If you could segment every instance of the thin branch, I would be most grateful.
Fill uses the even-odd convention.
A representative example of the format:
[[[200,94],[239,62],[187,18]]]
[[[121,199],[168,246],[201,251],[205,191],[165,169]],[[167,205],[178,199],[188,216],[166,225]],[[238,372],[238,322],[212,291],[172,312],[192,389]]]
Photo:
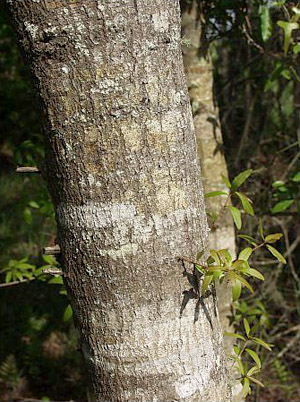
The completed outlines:
[[[43,254],[46,255],[56,255],[60,254],[61,250],[59,245],[55,244],[57,245],[52,246],[48,246],[44,248],[43,249]]]
[[[15,281],[6,283],[2,283],[0,284],[0,288],[8,287],[18,285],[23,283],[30,282],[36,279],[36,277],[28,279],[24,279],[20,281]]]
[[[16,173],[41,173],[40,169],[37,167],[18,167],[15,169]]]

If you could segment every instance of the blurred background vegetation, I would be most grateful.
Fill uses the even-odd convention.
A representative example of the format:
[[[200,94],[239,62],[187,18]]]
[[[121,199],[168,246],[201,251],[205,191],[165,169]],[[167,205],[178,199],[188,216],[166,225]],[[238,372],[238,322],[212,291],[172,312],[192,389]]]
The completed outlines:
[[[286,1],[199,0],[199,15],[203,23],[201,52],[205,53],[210,49],[214,67],[214,91],[225,146],[219,152],[224,152],[227,161],[230,177],[247,168],[255,169],[246,190],[255,205],[255,209],[262,218],[267,232],[281,231],[285,236],[279,247],[289,263],[284,267],[263,251],[257,255],[255,264],[266,276],[265,282],[256,287],[255,294],[246,297],[236,305],[237,311],[231,318],[235,326],[239,326],[242,318],[247,317],[252,324],[260,320],[262,337],[276,346],[263,359],[262,378],[267,388],[258,388],[248,399],[254,401],[299,401],[300,335],[300,223],[300,168],[299,164],[300,148],[300,30],[285,24],[297,24],[298,2]],[[77,340],[61,279],[43,274],[42,268],[59,265],[53,258],[42,256],[41,247],[54,244],[56,229],[51,201],[41,175],[21,175],[15,173],[15,166],[43,166],[43,139],[39,118],[39,109],[30,81],[30,75],[19,52],[4,4],[0,1],[0,91],[1,95],[0,186],[1,209],[0,214],[0,329],[0,401],[27,400],[70,400],[85,401],[83,365],[80,354],[77,350]],[[246,233],[256,237],[257,227],[249,219]]]

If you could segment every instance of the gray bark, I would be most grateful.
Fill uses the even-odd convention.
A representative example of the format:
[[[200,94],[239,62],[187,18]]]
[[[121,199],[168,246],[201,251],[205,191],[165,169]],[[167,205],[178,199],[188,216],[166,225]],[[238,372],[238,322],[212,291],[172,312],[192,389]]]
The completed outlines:
[[[186,257],[194,261],[197,252],[207,245],[207,227],[192,118],[184,75],[180,43],[180,18],[178,2],[173,0],[71,0],[7,0],[23,48],[29,60],[43,108],[46,150],[46,177],[54,203],[66,285],[80,334],[82,352],[89,374],[89,401],[161,401],[230,401],[230,396],[223,357],[222,336],[213,290],[203,299],[196,298],[198,279],[190,265],[183,266],[178,257]],[[188,301],[182,313],[183,300]]]

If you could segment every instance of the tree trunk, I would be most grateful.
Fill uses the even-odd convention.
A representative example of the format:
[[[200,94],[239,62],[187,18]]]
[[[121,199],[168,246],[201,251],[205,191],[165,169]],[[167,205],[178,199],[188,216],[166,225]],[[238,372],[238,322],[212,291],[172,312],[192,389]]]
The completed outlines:
[[[183,0],[182,29],[182,34],[186,44],[183,53],[183,57],[194,119],[194,123],[203,179],[204,189],[206,193],[213,191],[227,191],[226,186],[221,178],[221,174],[227,176],[227,167],[224,155],[224,149],[218,113],[214,105],[213,94],[213,68],[209,53],[203,55],[201,39],[202,24],[200,3],[196,0],[192,3]],[[235,233],[233,224],[230,214],[223,214],[221,219],[211,231],[209,244],[212,249],[228,249],[234,259],[236,255]],[[231,331],[229,320],[231,313],[231,305],[232,301],[231,288],[228,283],[224,282],[217,286],[221,324],[224,331]],[[220,197],[207,198],[206,204],[210,210],[218,212],[224,204],[224,198]],[[242,399],[240,382],[234,381],[237,376],[235,370],[232,374],[234,386],[233,391],[234,400],[241,401]],[[228,355],[232,354],[233,339],[228,337],[225,340],[225,349]],[[230,367],[233,363],[229,362]]]
[[[230,401],[222,349],[222,337],[213,290],[199,300],[197,289],[199,279],[190,266],[179,261],[178,256],[194,260],[197,252],[206,246],[208,234],[192,119],[182,62],[180,43],[180,18],[178,2],[173,0],[21,0],[17,1],[7,0],[21,43],[30,62],[44,113],[46,175],[55,208],[65,281],[79,331],[82,351],[88,372],[90,401],[166,401]]]

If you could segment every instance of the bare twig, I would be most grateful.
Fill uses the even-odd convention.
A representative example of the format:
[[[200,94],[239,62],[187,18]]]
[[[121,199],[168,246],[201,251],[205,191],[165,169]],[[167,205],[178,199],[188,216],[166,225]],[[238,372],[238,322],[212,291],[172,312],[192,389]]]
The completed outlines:
[[[18,167],[15,169],[16,173],[41,173],[40,169],[37,167]]]
[[[60,246],[56,244],[57,245],[52,246],[48,246],[44,248],[43,249],[43,254],[46,255],[56,255],[60,254],[61,250],[60,251]]]
[[[6,283],[2,283],[0,284],[0,288],[8,287],[18,285],[23,283],[30,282],[36,279],[36,277],[28,279],[24,279],[20,281],[15,281]]]
[[[49,274],[55,276],[63,275],[63,272],[59,269],[54,267],[52,268],[47,268],[43,269],[43,273],[45,274]]]

